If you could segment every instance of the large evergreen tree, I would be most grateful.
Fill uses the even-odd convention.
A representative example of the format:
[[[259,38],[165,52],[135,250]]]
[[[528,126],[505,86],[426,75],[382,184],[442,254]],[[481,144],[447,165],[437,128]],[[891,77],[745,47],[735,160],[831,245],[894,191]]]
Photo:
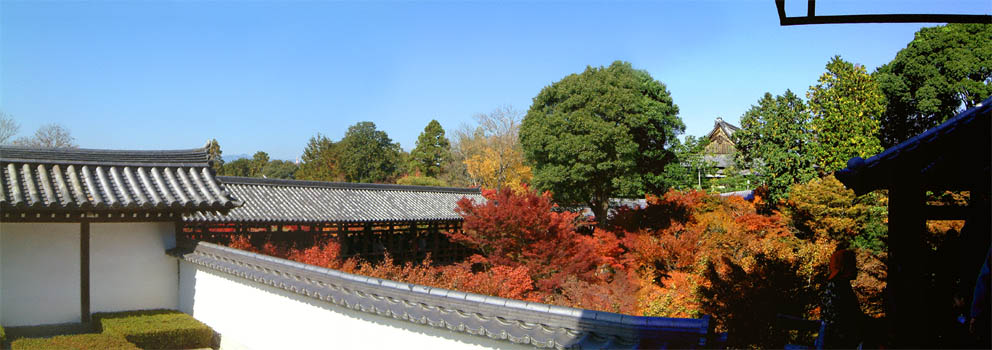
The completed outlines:
[[[396,175],[401,156],[401,150],[399,144],[392,141],[384,131],[377,130],[374,123],[366,121],[350,126],[340,144],[342,148],[340,156],[340,163],[342,171],[347,181],[352,182],[373,182],[378,183],[385,182]]]
[[[670,148],[676,141],[676,136],[684,131],[684,125],[678,115],[678,110],[664,84],[652,78],[646,71],[634,69],[630,63],[617,61],[607,67],[588,67],[582,74],[572,74],[546,87],[538,94],[523,121],[520,132],[520,140],[527,160],[533,165],[534,183],[540,190],[551,190],[558,201],[568,203],[587,203],[601,222],[605,219],[609,197],[638,197],[648,193],[662,193],[665,189],[663,169],[674,158]]]
[[[880,126],[880,118],[885,109],[885,100],[877,84],[861,65],[855,65],[835,55],[826,66],[826,71],[819,79],[817,85],[811,87],[807,95],[811,118],[811,130],[816,137],[811,151],[821,172],[827,173],[844,168],[849,159],[855,156],[865,158],[883,151],[878,138]]]
[[[432,177],[438,177],[444,164],[451,156],[450,143],[445,135],[445,131],[437,120],[431,120],[417,139],[416,146],[410,154],[411,165],[413,169],[419,171],[423,176]]]
[[[767,93],[741,117],[741,129],[733,134],[737,149],[737,164],[751,170],[752,184],[767,186],[772,201],[784,197],[792,184],[803,183],[812,179],[817,175],[814,165],[815,161],[811,145],[810,114],[801,98],[787,90],[784,95],[776,96]]]
[[[896,144],[935,126],[953,116],[962,110],[971,107],[992,95],[992,24],[949,24],[945,26],[924,28],[917,32],[913,41],[900,51],[892,61],[878,69],[874,75],[887,99],[887,111],[883,116],[881,133],[882,145],[888,147]]]
[[[332,181],[339,181],[343,180],[339,166],[339,150],[340,146],[321,134],[318,134],[310,138],[301,158],[301,164],[295,174],[295,178],[303,180]]]
[[[222,151],[218,141],[215,139],[210,139],[207,143],[206,147],[208,154],[208,158],[214,171],[219,174],[221,173],[224,165],[224,161],[222,157]]]

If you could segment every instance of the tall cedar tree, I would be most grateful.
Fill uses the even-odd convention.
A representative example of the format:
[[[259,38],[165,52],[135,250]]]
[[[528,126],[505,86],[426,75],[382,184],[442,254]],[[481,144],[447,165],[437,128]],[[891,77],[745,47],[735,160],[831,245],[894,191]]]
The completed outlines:
[[[339,159],[340,149],[340,144],[336,144],[328,138],[318,133],[317,135],[311,137],[301,157],[301,164],[295,174],[296,179],[306,180],[327,181],[339,181],[343,180]]]
[[[410,154],[412,170],[417,170],[424,176],[437,178],[440,175],[442,167],[451,156],[450,142],[445,135],[445,131],[437,120],[431,120],[424,130],[419,136],[416,142],[416,146]]]
[[[808,102],[812,117],[811,127],[816,139],[812,149],[816,162],[822,172],[828,173],[845,168],[848,160],[853,157],[866,158],[883,151],[878,138],[880,127],[880,118],[885,109],[885,99],[873,78],[865,70],[864,66],[852,64],[835,55],[826,66],[826,71],[819,79],[817,85],[811,87],[807,94]]]
[[[350,182],[379,183],[386,182],[395,176],[401,160],[401,150],[399,144],[392,141],[384,131],[377,130],[373,122],[364,121],[350,126],[340,144],[342,148],[340,155],[340,165],[346,180]]]
[[[784,95],[776,96],[767,93],[741,117],[741,129],[733,134],[737,150],[737,163],[751,170],[753,183],[766,187],[772,204],[786,196],[789,186],[796,183],[804,183],[816,177],[809,127],[811,117],[803,101],[788,89]]]
[[[526,158],[534,166],[534,184],[539,189],[552,191],[558,201],[565,203],[587,203],[600,221],[605,219],[610,197],[638,197],[648,193],[659,193],[665,190],[663,170],[674,157],[669,147],[675,144],[677,135],[683,132],[685,127],[678,115],[678,110],[664,84],[653,79],[646,71],[634,69],[630,63],[618,61],[607,67],[588,67],[582,74],[572,74],[545,88],[537,95],[521,126],[520,138]]]
[[[211,166],[215,173],[220,174],[222,170],[224,165],[224,161],[222,157],[222,151],[218,141],[215,139],[210,139],[207,143],[206,147],[208,154],[208,158],[211,163]]]
[[[881,136],[883,147],[890,147],[937,125],[965,109],[970,108],[992,95],[992,24],[949,24],[945,26],[923,28],[916,33],[914,39],[904,49],[900,50],[892,61],[878,68],[874,75],[888,101],[886,113],[883,114]]]
[[[265,166],[269,163],[269,157],[267,153],[263,151],[259,151],[254,154],[252,159],[250,162],[250,177],[262,177],[262,171]]]

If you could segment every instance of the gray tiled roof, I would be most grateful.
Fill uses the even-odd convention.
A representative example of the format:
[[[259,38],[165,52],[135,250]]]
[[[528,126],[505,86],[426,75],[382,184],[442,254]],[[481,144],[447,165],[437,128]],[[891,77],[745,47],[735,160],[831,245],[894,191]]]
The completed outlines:
[[[457,202],[465,196],[478,202],[485,201],[478,189],[377,184],[343,183],[312,181],[269,179],[220,176],[219,181],[236,197],[245,202],[244,206],[231,210],[226,216],[210,211],[197,212],[185,217],[186,222],[287,222],[308,223],[331,222],[437,221],[462,219],[454,211]]]
[[[235,200],[216,182],[208,161],[206,149],[159,151],[138,151],[75,149],[46,149],[15,147],[0,147],[0,207],[8,217],[11,212],[80,212],[118,211],[137,212],[186,212],[196,210],[209,210],[224,211],[241,204]]]

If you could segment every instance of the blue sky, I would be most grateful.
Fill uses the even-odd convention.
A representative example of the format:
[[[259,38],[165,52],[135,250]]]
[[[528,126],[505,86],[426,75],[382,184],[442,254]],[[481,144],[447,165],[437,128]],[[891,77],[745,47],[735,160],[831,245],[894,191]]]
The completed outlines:
[[[201,147],[209,137],[218,139],[226,155],[267,151],[273,159],[296,159],[309,137],[319,132],[339,140],[351,124],[368,119],[409,151],[430,119],[437,119],[448,131],[473,122],[472,116],[508,104],[525,111],[540,89],[589,65],[598,66],[625,59],[667,85],[691,136],[707,133],[717,115],[734,123],[765,91],[780,94],[789,88],[802,96],[834,54],[872,69],[891,60],[924,24],[891,24],[779,26],[774,1],[540,2],[190,2],[21,2],[0,0],[0,108],[22,125],[20,135],[29,135],[43,124],[58,123],[69,128],[82,148],[176,149]],[[923,1],[818,1],[817,14],[882,13],[991,13],[989,1]],[[806,1],[788,1],[789,15],[804,15]]]

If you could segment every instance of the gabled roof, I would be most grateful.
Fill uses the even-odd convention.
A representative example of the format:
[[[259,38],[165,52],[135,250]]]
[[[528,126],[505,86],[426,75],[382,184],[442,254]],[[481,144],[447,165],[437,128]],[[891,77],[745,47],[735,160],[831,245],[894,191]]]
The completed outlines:
[[[4,213],[3,219],[11,219],[26,213],[119,212],[135,213],[142,212],[187,212],[195,210],[210,210],[225,211],[240,204],[217,183],[210,167],[206,149],[155,151],[98,150],[94,149],[47,149],[1,146],[0,151],[0,208]]]
[[[955,190],[969,190],[978,187],[988,188],[990,180],[990,154],[992,150],[990,120],[992,112],[992,96],[974,107],[961,113],[941,124],[865,160],[858,157],[849,160],[847,168],[837,171],[835,177],[858,194],[866,193],[876,189],[889,188],[895,183],[906,182],[930,189]]]
[[[718,130],[722,130],[728,137],[732,136],[734,132],[740,130],[740,128],[724,121],[721,117],[717,117],[714,123],[714,127],[707,135],[708,139],[712,138]]]
[[[485,200],[478,189],[380,184],[344,183],[313,181],[270,179],[220,176],[219,180],[234,196],[246,202],[244,206],[232,210],[226,215],[210,211],[201,211],[185,216],[184,221],[192,222],[301,223],[364,222],[430,221],[462,220],[455,212],[456,204],[464,196],[479,202]]]

